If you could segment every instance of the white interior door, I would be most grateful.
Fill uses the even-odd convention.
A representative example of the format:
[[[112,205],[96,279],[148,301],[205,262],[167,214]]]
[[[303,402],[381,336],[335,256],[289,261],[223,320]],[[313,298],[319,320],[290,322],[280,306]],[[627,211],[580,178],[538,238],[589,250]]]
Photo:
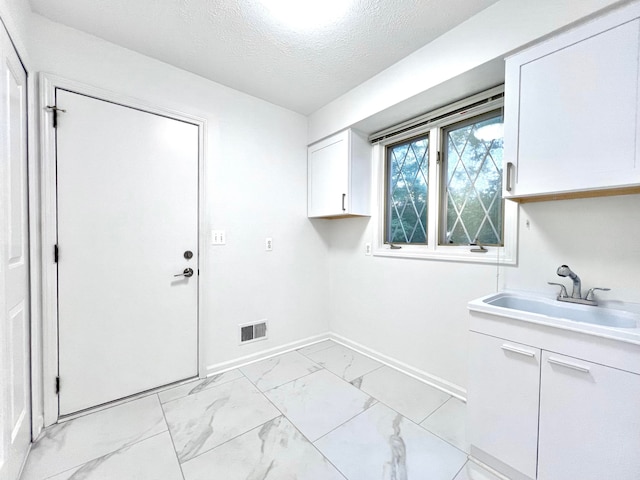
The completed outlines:
[[[57,127],[58,295],[59,331],[59,414],[64,415],[197,375],[198,371],[197,324],[198,242],[198,131],[197,125],[56,88],[56,106],[66,111],[58,114]],[[186,269],[194,270],[193,277],[180,276]]]
[[[2,238],[0,253],[0,454],[0,480],[13,480],[17,478],[28,449],[31,438],[30,387],[30,326],[28,217],[26,99],[26,74],[5,30],[0,26],[0,142],[1,153],[0,178],[0,219]]]

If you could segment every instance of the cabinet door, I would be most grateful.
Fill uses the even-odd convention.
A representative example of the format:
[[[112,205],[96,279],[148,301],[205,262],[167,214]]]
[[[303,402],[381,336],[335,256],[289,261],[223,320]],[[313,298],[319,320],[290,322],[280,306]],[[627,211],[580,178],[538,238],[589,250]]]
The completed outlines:
[[[640,376],[589,362],[544,351],[543,356],[541,382],[538,480],[600,480],[604,479],[627,480],[639,480],[640,474]]]
[[[336,216],[347,214],[348,199],[347,199],[349,180],[349,132],[345,131],[309,148],[308,153],[308,217]]]
[[[468,385],[468,417],[469,439],[472,446],[472,454],[478,449],[532,479],[536,477],[536,469],[540,359],[541,350],[532,347],[485,335],[470,332],[470,367]],[[502,470],[501,465],[490,465],[498,470]],[[480,458],[486,463],[490,463],[490,459]]]
[[[640,183],[640,166],[636,157],[637,116],[638,110],[638,65],[640,20],[634,20],[621,24],[620,14],[591,23],[562,35],[507,60],[505,107],[505,163],[513,163],[516,167],[509,179],[512,189],[506,196],[516,196],[603,189],[629,186]],[[505,173],[513,170],[505,165]]]

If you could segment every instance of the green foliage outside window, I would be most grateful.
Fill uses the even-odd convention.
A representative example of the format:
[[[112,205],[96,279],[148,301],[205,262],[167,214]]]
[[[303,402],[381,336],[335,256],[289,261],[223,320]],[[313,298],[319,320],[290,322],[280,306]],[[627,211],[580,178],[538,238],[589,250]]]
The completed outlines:
[[[427,242],[427,212],[428,174],[429,162],[428,158],[429,142],[428,135],[387,148],[388,179],[387,214],[387,241],[393,243],[412,243],[423,244]]]
[[[440,173],[440,206],[432,209],[431,214],[441,216],[439,220],[439,243],[445,245],[466,245],[477,242],[487,245],[503,245],[502,156],[503,142],[501,129],[503,116],[498,112],[493,112],[441,129],[432,129],[431,134],[443,135],[443,167]],[[402,244],[426,244],[428,236],[427,222],[429,213],[428,197],[429,189],[429,168],[435,167],[429,163],[429,134],[386,147],[387,187],[385,237],[386,242]]]
[[[502,116],[494,116],[487,119],[445,130],[446,151],[445,160],[447,170],[446,185],[446,223],[442,226],[444,234],[443,244],[463,244],[467,245],[476,241],[488,245],[502,245],[503,202],[501,197],[502,189],[502,161],[503,141],[501,132],[495,139],[491,133],[491,126],[496,127],[502,123]]]

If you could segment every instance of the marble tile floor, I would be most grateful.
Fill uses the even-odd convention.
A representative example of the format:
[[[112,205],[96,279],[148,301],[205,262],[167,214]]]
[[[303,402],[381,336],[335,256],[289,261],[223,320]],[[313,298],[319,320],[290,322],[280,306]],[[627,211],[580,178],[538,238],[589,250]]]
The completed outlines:
[[[58,424],[46,430],[33,447],[20,480],[373,480],[498,480],[494,476],[467,460],[468,445],[465,436],[465,404],[453,397],[339,344],[327,340],[228,372],[186,384]]]

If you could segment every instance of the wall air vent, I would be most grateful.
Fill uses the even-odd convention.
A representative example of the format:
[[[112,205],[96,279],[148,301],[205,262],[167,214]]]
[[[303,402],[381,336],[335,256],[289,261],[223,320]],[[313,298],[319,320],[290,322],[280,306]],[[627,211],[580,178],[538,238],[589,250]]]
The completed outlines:
[[[239,325],[240,331],[240,343],[242,344],[260,340],[263,340],[267,338],[267,320],[262,320],[256,323],[245,324]]]

